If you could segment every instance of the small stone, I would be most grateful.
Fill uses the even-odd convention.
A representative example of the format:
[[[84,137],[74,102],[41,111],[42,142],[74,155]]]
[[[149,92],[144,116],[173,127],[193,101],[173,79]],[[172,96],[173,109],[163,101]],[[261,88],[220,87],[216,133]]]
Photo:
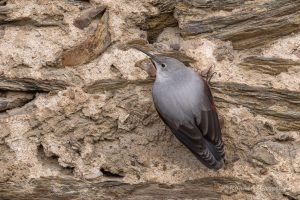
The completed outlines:
[[[9,92],[1,92],[0,101],[0,112],[19,107],[21,107],[27,103],[34,99],[35,95],[34,93],[28,92],[22,92],[13,91]]]
[[[92,8],[87,10],[83,12],[80,16],[75,19],[73,25],[80,29],[83,29],[89,25],[93,19],[94,19],[98,16],[102,15],[104,12],[106,8],[105,6],[100,6],[102,7]]]
[[[167,169],[167,167],[164,163],[163,165],[163,171],[166,171]]]
[[[109,30],[108,21],[108,12],[105,12],[102,17],[94,34],[89,37],[84,41],[73,47],[64,51],[62,54],[62,65],[65,66],[75,66],[85,64],[90,62],[98,57],[106,50],[111,43],[111,38]]]
[[[259,161],[268,165],[276,165],[278,162],[275,158],[273,154],[269,152],[266,148],[262,147],[255,147],[253,151],[252,152],[252,158],[253,158]]]
[[[293,134],[285,133],[281,132],[283,133],[278,133],[275,137],[276,140],[279,141],[295,141],[294,135]]]
[[[264,175],[267,174],[268,171],[267,168],[263,168],[260,170],[260,174]]]
[[[267,122],[264,123],[264,128],[268,129],[270,132],[269,133],[270,135],[274,135],[275,134],[274,127],[271,123]]]
[[[95,168],[94,168],[92,169],[91,169],[83,175],[85,179],[93,179],[103,176],[103,174],[99,169]]]

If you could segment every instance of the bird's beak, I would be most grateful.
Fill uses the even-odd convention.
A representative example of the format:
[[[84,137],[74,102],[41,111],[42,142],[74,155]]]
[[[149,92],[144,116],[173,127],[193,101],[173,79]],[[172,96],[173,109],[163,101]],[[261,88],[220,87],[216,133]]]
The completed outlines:
[[[161,64],[161,61],[157,59],[158,58],[154,55],[145,50],[138,47],[131,47],[137,50],[142,52],[150,57],[153,61],[159,64]],[[155,63],[154,62],[155,69],[156,67]]]

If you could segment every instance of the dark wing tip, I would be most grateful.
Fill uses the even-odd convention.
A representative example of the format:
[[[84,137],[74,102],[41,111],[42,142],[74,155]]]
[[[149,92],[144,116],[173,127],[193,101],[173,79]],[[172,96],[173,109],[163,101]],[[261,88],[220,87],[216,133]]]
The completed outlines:
[[[224,160],[223,159],[219,161],[218,161],[216,165],[214,167],[215,170],[217,170],[221,169],[224,165]]]

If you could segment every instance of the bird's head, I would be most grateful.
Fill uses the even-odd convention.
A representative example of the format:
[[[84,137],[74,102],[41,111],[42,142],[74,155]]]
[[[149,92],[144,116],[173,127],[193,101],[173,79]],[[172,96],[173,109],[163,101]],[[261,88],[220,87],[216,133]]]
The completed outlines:
[[[149,56],[154,65],[156,69],[156,74],[158,78],[159,75],[163,75],[165,76],[172,73],[173,72],[183,69],[187,68],[186,67],[183,63],[176,59],[171,57],[163,56],[159,55],[155,55],[145,50],[135,47],[134,48],[144,53]]]

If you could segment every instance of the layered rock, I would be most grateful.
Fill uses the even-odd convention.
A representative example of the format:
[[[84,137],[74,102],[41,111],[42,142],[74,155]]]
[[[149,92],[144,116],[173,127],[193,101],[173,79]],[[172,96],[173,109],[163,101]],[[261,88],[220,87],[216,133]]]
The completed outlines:
[[[200,0],[188,1],[108,1],[19,1],[9,0],[0,2],[0,148],[0,197],[5,199],[38,198],[42,195],[46,198],[98,198],[151,199],[160,197],[185,199],[299,199],[300,143],[300,89],[299,8],[299,1],[279,0],[249,1],[245,0],[207,1]],[[202,166],[187,149],[180,144],[158,117],[152,103],[151,90],[155,72],[145,55],[125,45],[137,43],[158,53],[178,58],[200,73],[211,67],[213,73],[211,87],[220,115],[224,122],[222,131],[226,150],[226,166],[218,171],[211,171]]]

